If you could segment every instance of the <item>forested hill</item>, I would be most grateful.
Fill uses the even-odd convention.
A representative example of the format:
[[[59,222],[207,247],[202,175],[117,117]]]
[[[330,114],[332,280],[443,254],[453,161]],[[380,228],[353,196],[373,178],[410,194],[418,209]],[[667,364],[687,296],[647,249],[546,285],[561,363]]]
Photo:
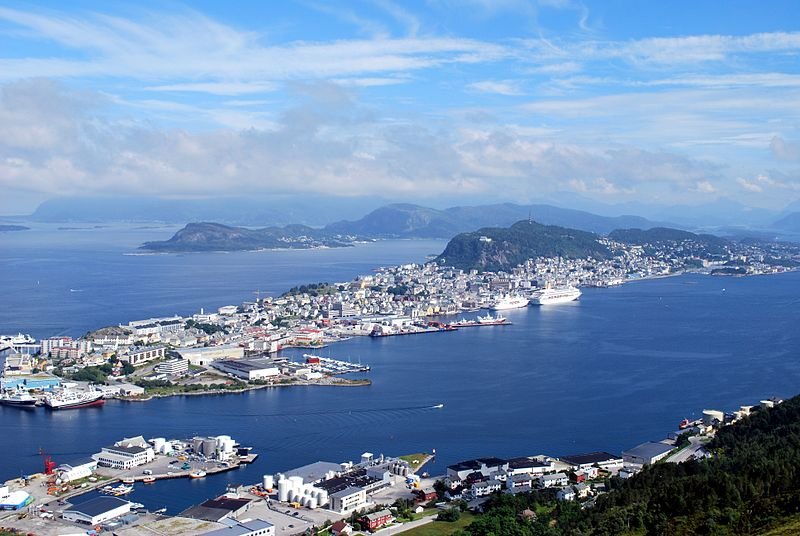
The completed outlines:
[[[656,247],[674,247],[678,245],[691,246],[702,248],[708,252],[720,252],[731,243],[723,238],[709,234],[698,234],[682,230],[664,227],[655,227],[645,230],[636,228],[615,230],[609,233],[608,238],[615,241],[629,244]]]
[[[545,225],[524,220],[516,223],[509,228],[482,228],[475,232],[460,234],[451,239],[443,253],[437,258],[438,262],[463,269],[475,269],[491,271],[508,270],[532,258],[543,256],[559,256],[567,258],[606,258],[610,256],[610,251],[598,241],[598,236],[592,233],[558,226]]]
[[[544,494],[496,495],[490,501],[485,512],[465,530],[470,535],[560,536],[565,535],[600,536],[668,535],[683,536],[702,534],[719,536],[760,534],[797,516],[800,510],[800,397],[795,397],[772,409],[762,410],[736,424],[722,428],[708,446],[713,458],[679,464],[657,463],[628,480],[610,479],[610,493],[600,496],[594,507],[584,508],[571,501],[558,503]],[[525,508],[539,512],[536,520],[525,520],[519,515]]]

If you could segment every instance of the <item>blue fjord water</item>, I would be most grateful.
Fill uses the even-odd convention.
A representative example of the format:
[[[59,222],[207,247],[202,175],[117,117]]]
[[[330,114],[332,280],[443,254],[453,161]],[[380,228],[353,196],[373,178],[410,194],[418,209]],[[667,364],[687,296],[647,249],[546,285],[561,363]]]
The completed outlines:
[[[364,451],[395,454],[437,449],[437,459],[428,470],[441,473],[447,464],[474,456],[548,453],[555,455],[594,450],[619,451],[643,441],[660,439],[684,417],[698,416],[706,406],[726,410],[770,396],[789,397],[800,390],[800,273],[748,278],[718,278],[694,275],[631,283],[615,289],[586,289],[580,301],[565,305],[508,311],[512,325],[413,337],[351,339],[324,349],[324,355],[370,363],[371,387],[290,387],[202,397],[176,397],[141,403],[110,401],[104,407],[64,412],[28,411],[0,408],[0,429],[3,435],[0,476],[9,477],[40,469],[37,449],[42,446],[61,463],[93,453],[103,445],[129,435],[181,437],[197,434],[226,434],[254,447],[261,457],[251,466],[198,481],[176,480],[138,487],[131,498],[154,508],[165,506],[173,513],[224,490],[226,484],[257,482],[263,473],[272,473],[321,459],[337,462],[356,458]],[[443,247],[441,242],[397,241],[340,250],[123,257],[135,242],[170,230],[130,230],[126,243],[108,244],[87,236],[80,252],[47,249],[49,231],[39,233],[40,244],[21,251],[2,248],[2,293],[9,297],[0,315],[0,332],[23,330],[42,337],[55,328],[76,334],[99,325],[163,313],[188,313],[202,305],[209,307],[248,299],[253,288],[278,292],[300,282],[346,279],[382,264],[418,261]],[[35,278],[47,280],[51,298],[32,296],[18,288]],[[83,292],[57,293],[66,287]],[[72,302],[73,294],[90,296]]]

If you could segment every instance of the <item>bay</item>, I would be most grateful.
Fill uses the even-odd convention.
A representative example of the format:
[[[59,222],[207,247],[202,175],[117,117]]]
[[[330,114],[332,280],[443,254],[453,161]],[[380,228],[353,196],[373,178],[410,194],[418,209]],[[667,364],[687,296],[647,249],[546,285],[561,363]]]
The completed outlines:
[[[197,481],[177,480],[137,487],[131,498],[154,508],[167,507],[171,514],[223,491],[227,483],[256,482],[264,475],[321,459],[337,462],[356,459],[364,452],[394,454],[438,450],[430,473],[443,473],[447,464],[477,456],[508,456],[543,453],[557,455],[596,450],[618,452],[644,441],[662,439],[684,417],[697,417],[704,408],[732,410],[770,396],[791,397],[800,387],[800,332],[800,273],[744,278],[721,278],[693,275],[637,282],[611,289],[586,289],[579,301],[564,305],[507,311],[513,325],[470,329],[432,335],[375,339],[357,338],[328,347],[322,354],[371,364],[370,387],[295,387],[266,389],[242,394],[168,398],[141,403],[110,401],[104,407],[66,412],[24,411],[0,407],[0,426],[4,436],[0,475],[8,477],[39,470],[38,447],[44,448],[60,463],[96,452],[103,445],[131,435],[182,437],[197,434],[225,434],[253,447],[261,455],[253,466]],[[156,307],[162,293],[173,308],[180,307],[185,289],[210,290],[183,305],[190,312],[204,300],[222,305],[245,299],[255,282],[279,291],[301,282],[343,279],[349,269],[364,273],[394,257],[397,262],[420,261],[434,244],[385,242],[376,246],[383,257],[374,260],[367,249],[351,248],[319,261],[332,250],[302,252],[278,263],[247,261],[270,256],[171,256],[148,264],[106,249],[97,258],[129,276],[129,285],[103,287],[104,299],[113,304],[142,294],[143,299],[126,304],[128,319],[166,312]],[[63,274],[80,272],[72,259],[64,265]],[[183,278],[169,275],[176,263],[186,270]],[[13,307],[36,310],[21,299]],[[71,276],[63,276],[62,286],[72,287]],[[324,277],[325,272],[336,271],[344,277]],[[203,264],[204,270],[189,270],[192,264]],[[25,295],[6,287],[18,300]],[[257,274],[258,280],[247,280],[247,273]],[[57,297],[50,306],[63,307]],[[173,295],[173,284],[184,290]]]

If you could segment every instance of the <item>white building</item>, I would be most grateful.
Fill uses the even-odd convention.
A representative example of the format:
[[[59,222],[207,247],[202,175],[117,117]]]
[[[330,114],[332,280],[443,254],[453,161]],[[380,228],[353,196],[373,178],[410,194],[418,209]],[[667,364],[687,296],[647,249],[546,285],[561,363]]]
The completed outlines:
[[[203,536],[275,536],[275,526],[268,522],[258,518],[241,522],[232,520],[230,526],[204,533]]]
[[[206,366],[217,360],[224,359],[240,359],[244,357],[244,348],[237,345],[224,345],[220,346],[215,346],[185,349],[178,353],[192,365],[199,366]]]
[[[330,495],[331,510],[341,513],[352,511],[366,505],[367,501],[366,491],[362,488],[352,486]]]
[[[280,375],[280,368],[275,365],[265,361],[251,360],[220,360],[213,362],[212,366],[224,373],[232,375],[244,380],[249,381],[261,380]]]
[[[96,471],[98,463],[95,459],[91,459],[85,462],[77,464],[64,464],[56,468],[56,472],[63,483],[64,482],[70,482],[91,476]]]
[[[187,373],[189,369],[189,362],[185,359],[177,358],[175,359],[171,359],[156,365],[155,372],[163,374],[177,375],[180,374]]]
[[[165,357],[166,349],[164,346],[155,346],[153,347],[132,347],[128,349],[127,354],[120,356],[120,360],[127,362],[134,366]]]
[[[562,473],[557,473],[553,474],[543,475],[539,478],[539,483],[541,487],[546,488],[552,487],[563,486],[567,485],[569,480],[566,474]]]
[[[102,448],[100,453],[94,455],[93,458],[97,461],[98,465],[119,469],[130,469],[137,466],[145,464],[153,460],[155,456],[153,449],[149,445],[148,447],[115,445]]]
[[[131,508],[131,503],[116,497],[105,496],[101,496],[71,507],[63,511],[63,519],[69,521],[93,526],[126,514],[130,512]]]

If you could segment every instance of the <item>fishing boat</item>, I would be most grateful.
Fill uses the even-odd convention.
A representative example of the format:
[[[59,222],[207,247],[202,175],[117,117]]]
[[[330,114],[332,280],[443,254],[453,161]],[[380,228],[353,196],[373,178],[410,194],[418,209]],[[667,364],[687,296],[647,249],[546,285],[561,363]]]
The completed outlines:
[[[202,478],[206,476],[207,473],[203,470],[194,470],[189,473],[189,477],[194,479],[198,478]]]

